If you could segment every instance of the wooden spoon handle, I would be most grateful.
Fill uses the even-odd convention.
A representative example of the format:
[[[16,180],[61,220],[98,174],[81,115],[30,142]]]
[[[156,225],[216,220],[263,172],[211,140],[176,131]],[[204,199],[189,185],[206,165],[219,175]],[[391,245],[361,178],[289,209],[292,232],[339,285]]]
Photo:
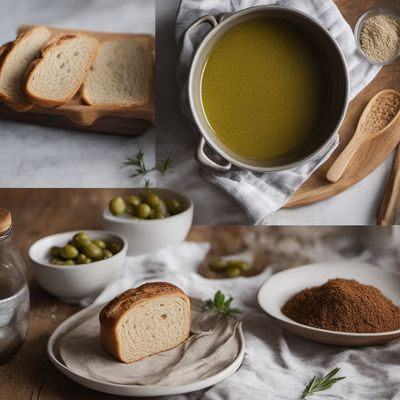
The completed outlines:
[[[334,183],[338,181],[342,176],[345,170],[359,148],[362,142],[362,141],[356,139],[352,139],[346,147],[334,162],[330,168],[327,173],[327,178],[330,182]]]
[[[397,151],[397,153],[392,169],[390,178],[385,189],[384,195],[378,212],[377,223],[379,225],[391,225],[395,223],[397,213],[400,212],[400,145]]]

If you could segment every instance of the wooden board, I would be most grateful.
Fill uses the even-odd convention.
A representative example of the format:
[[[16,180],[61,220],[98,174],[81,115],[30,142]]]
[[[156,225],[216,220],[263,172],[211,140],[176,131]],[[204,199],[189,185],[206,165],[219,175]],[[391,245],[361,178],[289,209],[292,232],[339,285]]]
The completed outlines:
[[[326,178],[327,171],[339,154],[351,139],[362,111],[370,99],[379,91],[385,89],[393,89],[400,90],[400,62],[383,67],[373,82],[369,85],[351,102],[343,124],[339,132],[340,144],[330,159],[315,172],[300,188],[291,198],[285,207],[299,207],[332,197],[348,189],[368,175],[389,156],[393,149],[383,136],[380,140],[372,141],[362,147],[358,155],[353,159],[341,180],[336,183],[330,183]],[[359,16],[370,8],[382,4],[380,0],[372,0],[360,1],[336,0],[337,5],[353,29]],[[386,1],[386,3],[400,9],[400,0]]]
[[[154,62],[153,61],[152,76],[152,85],[153,89],[149,100],[145,105],[134,107],[119,107],[86,105],[81,100],[79,94],[69,102],[59,107],[51,108],[36,106],[28,112],[17,112],[11,109],[4,104],[0,104],[0,118],[3,118],[26,123],[58,127],[68,129],[81,130],[91,132],[134,136],[142,133],[154,123],[155,117]],[[113,39],[130,38],[134,38],[150,46],[154,61],[154,36],[145,34],[115,33],[110,33],[87,31],[80,30],[80,32],[96,37],[100,41]],[[54,35],[58,34],[62,32],[69,33],[79,32],[75,30],[56,28],[49,28]],[[21,32],[33,27],[31,26],[23,26],[18,30]]]

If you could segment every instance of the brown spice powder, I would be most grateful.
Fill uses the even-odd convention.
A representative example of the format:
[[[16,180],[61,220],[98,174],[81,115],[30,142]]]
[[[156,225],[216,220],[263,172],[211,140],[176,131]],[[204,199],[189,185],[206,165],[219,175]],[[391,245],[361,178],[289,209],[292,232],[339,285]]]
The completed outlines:
[[[369,18],[365,21],[360,33],[360,44],[363,51],[367,57],[376,62],[383,63],[387,62],[396,57],[400,51],[400,20],[392,16],[384,15],[378,15]]]
[[[383,96],[379,97],[372,106],[366,118],[363,122],[360,128],[363,132],[367,134],[369,133],[373,134],[378,132],[385,128],[396,116],[400,109],[400,98],[398,94],[392,93],[388,93]]]
[[[361,284],[354,280],[333,279],[321,286],[305,289],[294,296],[283,306],[282,311],[286,316],[299,323],[316,328],[335,331],[359,333],[371,333],[386,332],[400,329],[400,308],[385,296],[375,287]]]

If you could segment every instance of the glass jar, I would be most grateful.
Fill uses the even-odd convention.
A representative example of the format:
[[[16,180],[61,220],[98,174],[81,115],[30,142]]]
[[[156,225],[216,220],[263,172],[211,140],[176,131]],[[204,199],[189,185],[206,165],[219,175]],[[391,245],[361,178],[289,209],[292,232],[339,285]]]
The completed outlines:
[[[12,242],[13,229],[11,219],[11,214],[6,210],[0,208],[0,364],[5,362],[15,354],[23,344],[28,331],[29,297],[29,293],[26,275],[26,268],[23,260],[19,252],[14,246]]]

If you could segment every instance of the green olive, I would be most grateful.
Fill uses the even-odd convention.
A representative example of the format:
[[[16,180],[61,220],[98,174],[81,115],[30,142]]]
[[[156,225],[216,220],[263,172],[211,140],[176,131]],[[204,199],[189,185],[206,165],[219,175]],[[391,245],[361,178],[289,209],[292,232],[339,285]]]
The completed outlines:
[[[126,203],[131,206],[136,207],[140,205],[141,201],[139,197],[135,195],[131,195],[126,198]]]
[[[138,217],[145,219],[149,218],[151,214],[151,209],[149,205],[144,203],[141,203],[137,208],[136,213]]]
[[[63,265],[69,266],[76,265],[75,261],[71,259],[65,261],[64,260]]]
[[[226,260],[225,260],[221,258],[213,260],[210,264],[210,268],[214,271],[217,272],[221,272],[225,270],[227,266],[227,264]]]
[[[147,196],[146,201],[149,206],[153,209],[156,209],[160,204],[160,198],[157,194],[150,192]]]
[[[78,249],[88,245],[90,244],[90,239],[88,235],[84,232],[78,232],[78,233],[74,235],[72,241],[75,247],[79,248]]]
[[[71,245],[67,245],[63,247],[62,247],[60,251],[61,256],[65,259],[68,260],[73,259],[77,257],[79,253],[76,247],[75,247]]]
[[[169,213],[173,215],[179,214],[183,210],[182,207],[181,203],[176,199],[170,199],[166,202]]]
[[[93,240],[92,243],[99,248],[103,250],[106,249],[106,243],[102,240]]]
[[[77,264],[87,264],[91,262],[91,259],[89,258],[84,254],[80,253],[77,258],[76,261]]]
[[[93,244],[89,244],[91,245],[86,246],[83,248],[82,249],[82,253],[86,256],[93,259],[97,260],[103,257],[103,251],[98,247]]]
[[[111,212],[115,217],[124,213],[126,209],[126,204],[124,200],[120,197],[116,197],[111,200],[109,204],[109,208]]]
[[[114,255],[115,254],[119,253],[122,249],[122,245],[116,242],[111,242],[107,244],[107,249],[111,251]]]
[[[228,267],[234,267],[238,268],[243,272],[247,271],[251,269],[251,265],[248,263],[244,261],[238,260],[229,260],[227,264]]]
[[[238,277],[241,275],[241,271],[240,268],[233,266],[228,266],[224,272],[224,275],[228,278],[233,278]]]
[[[131,216],[134,216],[136,212],[136,207],[129,204],[127,204],[126,208],[125,213]]]
[[[58,265],[63,265],[64,263],[64,261],[62,259],[58,258],[54,258],[51,260],[51,264]]]
[[[58,246],[53,246],[50,250],[50,255],[55,259],[59,257],[60,255],[60,249],[62,249]]]
[[[103,251],[103,259],[105,259],[109,258],[113,256],[113,253],[109,250],[107,249]]]
[[[152,219],[161,219],[165,218],[165,214],[161,209],[157,208],[158,209],[153,210],[152,217]]]

